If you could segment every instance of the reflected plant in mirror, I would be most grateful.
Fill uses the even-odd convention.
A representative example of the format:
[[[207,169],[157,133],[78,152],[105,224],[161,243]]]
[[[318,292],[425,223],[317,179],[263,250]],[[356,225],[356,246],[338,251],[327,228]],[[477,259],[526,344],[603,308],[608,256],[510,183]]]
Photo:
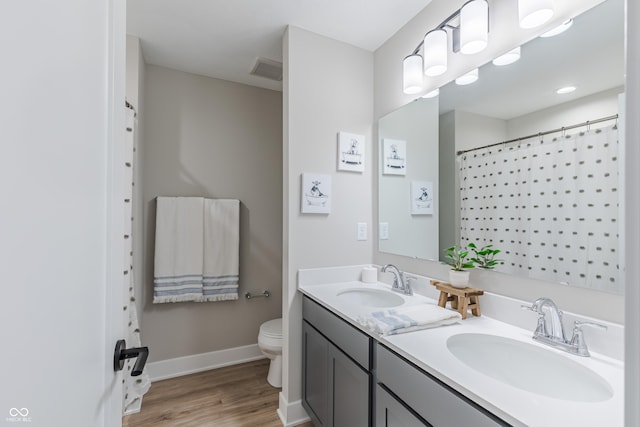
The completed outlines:
[[[474,252],[475,256],[470,259],[474,264],[477,267],[485,269],[492,269],[498,265],[502,264],[503,260],[495,259],[495,256],[499,254],[501,250],[493,248],[493,245],[487,245],[479,248],[473,243],[469,243],[468,246]]]

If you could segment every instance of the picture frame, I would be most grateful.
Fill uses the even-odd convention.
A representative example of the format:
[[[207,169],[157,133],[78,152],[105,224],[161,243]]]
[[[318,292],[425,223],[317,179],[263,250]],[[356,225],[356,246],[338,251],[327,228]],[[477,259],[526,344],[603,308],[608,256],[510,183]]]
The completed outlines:
[[[402,140],[388,139],[383,139],[383,174],[390,175],[406,175],[407,154],[406,145],[406,141]]]
[[[365,136],[341,131],[338,134],[337,169],[341,171],[364,172],[365,168],[365,159],[366,149]]]
[[[301,187],[301,213],[320,214],[329,214],[331,211],[331,197],[332,191],[331,184],[331,175],[327,175],[312,173],[303,173],[301,177],[302,184]]]
[[[434,201],[433,182],[425,181],[411,181],[411,215],[432,215],[434,211]]]

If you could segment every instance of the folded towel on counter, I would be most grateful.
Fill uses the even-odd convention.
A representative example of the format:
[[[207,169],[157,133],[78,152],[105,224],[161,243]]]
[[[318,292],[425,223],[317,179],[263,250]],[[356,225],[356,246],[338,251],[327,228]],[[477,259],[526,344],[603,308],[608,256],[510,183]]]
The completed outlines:
[[[160,303],[190,301],[201,301],[203,296],[203,213],[204,199],[200,197],[157,197],[154,273],[154,294],[153,303]]]
[[[444,308],[431,304],[419,304],[410,306],[373,312],[365,316],[359,316],[356,320],[367,329],[379,335],[392,335],[457,323],[461,316],[458,312]]]
[[[204,199],[204,245],[203,286],[203,301],[213,301],[238,300],[239,270],[239,210],[240,202],[236,199]]]

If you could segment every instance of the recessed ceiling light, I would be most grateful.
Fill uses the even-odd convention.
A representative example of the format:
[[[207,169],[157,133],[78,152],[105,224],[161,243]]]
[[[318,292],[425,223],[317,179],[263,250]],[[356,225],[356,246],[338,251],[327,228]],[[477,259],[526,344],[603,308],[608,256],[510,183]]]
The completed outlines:
[[[473,83],[478,80],[478,70],[477,68],[455,79],[456,84],[461,85],[467,85]]]
[[[564,32],[571,27],[573,23],[573,19],[568,19],[558,26],[553,29],[546,32],[539,36],[545,38],[556,36]]]
[[[576,87],[574,86],[568,86],[560,88],[555,92],[558,94],[565,94],[570,93],[576,90]]]
[[[439,88],[434,90],[430,92],[429,92],[422,96],[422,98],[433,98],[439,95]]]
[[[515,62],[520,59],[521,55],[521,49],[518,45],[518,47],[496,58],[492,61],[494,65],[499,66],[507,65]]]

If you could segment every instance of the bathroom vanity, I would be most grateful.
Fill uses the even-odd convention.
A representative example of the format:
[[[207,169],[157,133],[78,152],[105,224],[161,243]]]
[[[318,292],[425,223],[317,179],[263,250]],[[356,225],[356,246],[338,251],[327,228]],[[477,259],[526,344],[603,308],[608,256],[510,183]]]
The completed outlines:
[[[309,298],[305,296],[303,302],[303,405],[317,426],[407,426],[444,425],[505,426],[509,424],[497,418],[436,379]]]
[[[302,398],[303,406],[312,418],[316,426],[363,426],[370,425],[372,371],[372,338],[339,318],[309,298],[304,296],[303,307],[303,383]]]
[[[390,286],[384,283],[366,284],[354,279],[352,269],[337,269],[338,273],[349,272],[344,276],[301,270],[298,287],[303,296],[303,371],[302,398],[304,407],[316,426],[464,426],[510,426],[595,425],[623,426],[623,364],[618,360],[592,351],[592,357],[582,357],[566,354],[534,342],[531,338],[533,330],[525,330],[486,316],[469,318],[453,325],[388,336],[379,336],[362,327],[356,320],[359,316],[382,309],[378,300],[370,300],[368,295],[374,290],[382,299],[387,292],[392,303],[403,305],[437,303],[425,295],[406,296],[390,292]],[[356,299],[359,291],[364,298]]]

